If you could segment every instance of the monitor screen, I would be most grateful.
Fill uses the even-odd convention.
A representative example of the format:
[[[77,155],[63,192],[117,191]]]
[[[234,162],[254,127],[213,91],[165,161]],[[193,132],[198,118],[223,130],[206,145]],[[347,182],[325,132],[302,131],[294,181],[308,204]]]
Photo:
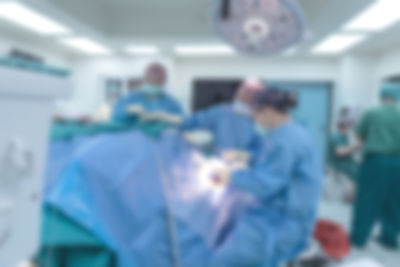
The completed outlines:
[[[218,104],[231,102],[233,100],[241,81],[240,79],[198,79],[193,82],[192,112],[195,112]]]

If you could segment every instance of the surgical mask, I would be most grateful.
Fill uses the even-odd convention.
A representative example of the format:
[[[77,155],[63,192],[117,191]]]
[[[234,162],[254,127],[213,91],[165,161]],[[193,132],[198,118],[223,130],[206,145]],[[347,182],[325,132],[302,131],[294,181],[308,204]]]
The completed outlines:
[[[149,84],[144,84],[142,88],[142,91],[146,94],[153,97],[159,96],[163,91],[163,88],[160,86]]]
[[[251,111],[250,107],[246,104],[239,100],[236,100],[233,105],[234,110],[238,113],[244,115],[249,116],[251,115]]]
[[[259,123],[256,123],[255,125],[255,129],[258,134],[263,137],[267,135],[269,133],[269,129],[265,126]]]

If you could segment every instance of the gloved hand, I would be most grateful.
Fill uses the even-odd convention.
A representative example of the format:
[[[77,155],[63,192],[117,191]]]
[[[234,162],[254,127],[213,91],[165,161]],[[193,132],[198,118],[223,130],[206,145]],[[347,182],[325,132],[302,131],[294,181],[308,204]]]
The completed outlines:
[[[163,113],[162,120],[164,121],[171,124],[179,125],[183,122],[183,118],[181,116],[170,114],[165,113],[164,115]]]
[[[204,148],[212,145],[214,141],[213,135],[208,131],[202,130],[198,130],[194,131],[184,132],[183,135],[185,141],[191,144],[196,147],[200,148]]]
[[[158,112],[143,112],[141,115],[142,122],[143,121],[147,122],[160,121],[160,113]]]
[[[165,122],[171,124],[179,124],[182,122],[182,118],[179,116],[171,114],[164,112],[158,112],[146,113],[146,112],[141,115],[141,119],[144,121],[158,121]]]
[[[249,161],[250,157],[249,153],[245,151],[235,150],[228,150],[222,152],[222,157],[223,159],[233,170],[247,168],[248,166]]]
[[[128,106],[126,110],[128,114],[139,115],[143,114],[145,112],[144,108],[140,105],[131,105],[129,106]]]

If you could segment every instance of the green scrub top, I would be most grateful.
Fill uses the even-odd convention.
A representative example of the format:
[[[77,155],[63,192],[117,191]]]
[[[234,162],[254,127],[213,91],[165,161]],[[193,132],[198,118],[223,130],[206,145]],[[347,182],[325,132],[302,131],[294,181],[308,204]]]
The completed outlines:
[[[366,154],[396,155],[400,155],[400,109],[395,105],[386,104],[370,111],[365,114],[357,128],[357,132],[359,136],[364,142],[364,150]]]
[[[359,164],[354,160],[352,155],[340,156],[336,154],[337,149],[341,147],[346,147],[350,145],[350,141],[348,136],[344,134],[340,133],[335,133],[332,137],[330,141],[329,150],[329,161],[331,165],[335,170],[340,172],[344,174],[352,180],[356,180],[358,174]]]
[[[330,146],[330,154],[331,160],[347,160],[350,158],[352,158],[351,155],[344,156],[340,156],[336,155],[336,150],[341,147],[346,147],[350,144],[348,136],[344,134],[340,133],[337,133],[332,136]]]

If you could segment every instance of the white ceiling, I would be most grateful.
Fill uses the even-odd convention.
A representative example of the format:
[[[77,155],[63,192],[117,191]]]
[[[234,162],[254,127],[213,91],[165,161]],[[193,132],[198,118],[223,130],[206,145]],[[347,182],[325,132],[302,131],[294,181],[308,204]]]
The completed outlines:
[[[90,25],[110,37],[126,39],[133,38],[151,38],[155,36],[159,37],[188,38],[194,37],[201,38],[216,38],[210,20],[212,13],[212,8],[216,0],[97,0],[47,0],[79,20]],[[334,25],[336,21],[341,22],[349,17],[373,0],[298,0],[303,8],[309,24],[309,29],[319,28],[330,24],[327,15],[335,14]]]
[[[74,29],[77,33],[91,36],[118,50],[129,44],[140,43],[154,43],[167,46],[177,42],[215,42],[219,40],[213,30],[211,23],[211,11],[215,0],[20,0],[57,20],[61,21]],[[337,30],[345,23],[374,0],[299,0],[306,16],[309,32],[308,37],[300,47],[300,53],[305,53],[309,51],[310,47],[327,35]],[[352,52],[374,53],[400,44],[400,26],[396,26],[383,33],[377,35],[355,48]],[[63,48],[28,32],[10,24],[0,21],[0,33],[11,34],[35,43],[42,43],[57,50]]]

